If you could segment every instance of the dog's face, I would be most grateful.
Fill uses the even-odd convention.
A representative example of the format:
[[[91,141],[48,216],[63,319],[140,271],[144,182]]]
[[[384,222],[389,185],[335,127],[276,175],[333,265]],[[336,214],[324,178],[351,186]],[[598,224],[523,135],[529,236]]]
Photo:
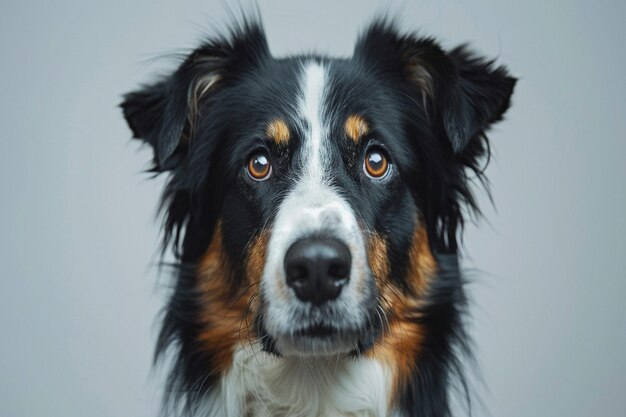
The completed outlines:
[[[387,265],[370,265],[376,258],[367,255],[373,244],[385,252],[388,243],[410,242],[418,226],[418,210],[403,176],[410,175],[413,154],[402,133],[402,103],[392,101],[392,86],[385,86],[373,71],[367,72],[350,61],[304,58],[270,61],[231,91],[225,100],[232,99],[233,119],[225,123],[239,127],[240,133],[226,150],[225,204],[221,214],[222,237],[228,246],[236,246],[234,252],[255,263],[243,281],[258,283],[258,300],[253,309],[260,325],[256,330],[272,343],[275,350],[282,355],[322,355],[363,351],[371,345],[381,327],[380,289],[373,271],[377,267],[378,279],[387,280]],[[249,257],[258,251],[262,253],[263,262]]]
[[[466,168],[477,170],[486,145],[484,130],[499,119],[508,106],[514,83],[502,68],[496,68],[461,49],[446,53],[431,40],[399,35],[385,22],[375,23],[358,42],[353,57],[344,59],[304,56],[280,59],[270,56],[260,27],[247,25],[232,32],[230,40],[211,41],[192,53],[174,74],[153,85],[127,95],[122,107],[135,136],[149,142],[155,150],[155,169],[172,173],[165,195],[166,238],[175,237],[181,267],[166,317],[161,343],[179,342],[183,378],[191,387],[211,372],[218,375],[228,370],[237,346],[258,342],[267,351],[282,357],[325,357],[335,355],[371,355],[388,362],[399,379],[409,377],[422,350],[429,344],[427,308],[454,302],[436,293],[442,267],[435,254],[454,254],[462,203],[474,204],[467,185]]]

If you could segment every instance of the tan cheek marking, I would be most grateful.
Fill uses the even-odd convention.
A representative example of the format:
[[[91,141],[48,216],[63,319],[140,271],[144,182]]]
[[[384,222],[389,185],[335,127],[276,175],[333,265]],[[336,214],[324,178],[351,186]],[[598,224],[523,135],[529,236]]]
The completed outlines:
[[[344,128],[346,135],[356,143],[360,140],[360,138],[369,132],[369,126],[365,120],[360,116],[356,115],[352,115],[347,118],[345,123]]]
[[[418,227],[414,234],[412,245],[409,254],[409,263],[406,279],[412,290],[410,293],[404,292],[389,280],[389,264],[386,241],[377,236],[369,240],[369,250],[370,267],[376,279],[380,295],[381,305],[386,315],[384,332],[381,338],[369,355],[387,363],[393,371],[394,381],[392,388],[393,399],[397,394],[399,389],[419,365],[414,359],[419,355],[424,338],[424,329],[416,320],[415,311],[420,306],[429,284],[436,271],[436,264],[429,247],[426,233],[423,227]]]
[[[388,280],[389,270],[389,262],[387,252],[387,242],[383,237],[375,233],[369,237],[368,248],[368,260],[369,266],[376,280],[380,283],[386,282]]]
[[[255,302],[259,284],[258,276],[249,272],[260,270],[256,266],[263,263],[265,252],[261,244],[258,250],[253,243],[246,267],[248,277],[241,290],[233,294],[231,290],[233,275],[233,271],[224,251],[222,241],[222,229],[220,221],[214,233],[212,240],[198,267],[198,289],[201,301],[201,321],[202,329],[199,334],[198,341],[207,351],[212,353],[213,362],[211,366],[218,372],[223,373],[230,367],[236,343],[253,339],[254,335],[250,324],[256,308]],[[262,235],[257,240],[263,240]]]
[[[289,142],[290,138],[290,133],[289,129],[287,125],[282,119],[276,119],[268,123],[266,130],[266,135],[278,145],[285,145]]]
[[[259,283],[261,279],[263,268],[265,261],[267,246],[269,239],[270,232],[266,230],[260,233],[257,236],[249,246],[248,255],[246,259],[246,274],[249,281]]]
[[[410,271],[410,282],[418,298],[421,299],[426,295],[429,285],[437,270],[437,265],[430,249],[428,238],[425,227],[419,227],[415,232],[409,259]]]

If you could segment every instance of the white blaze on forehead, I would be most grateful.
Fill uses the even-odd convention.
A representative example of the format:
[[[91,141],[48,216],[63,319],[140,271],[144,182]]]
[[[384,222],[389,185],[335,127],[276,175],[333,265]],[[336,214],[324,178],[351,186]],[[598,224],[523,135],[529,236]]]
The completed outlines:
[[[302,85],[300,107],[300,116],[307,122],[303,129],[304,133],[304,145],[302,151],[302,155],[304,163],[303,180],[308,181],[322,182],[324,175],[324,158],[325,148],[322,142],[326,141],[327,130],[323,122],[324,90],[326,75],[326,70],[321,64],[312,61],[307,63],[303,66],[302,79]]]

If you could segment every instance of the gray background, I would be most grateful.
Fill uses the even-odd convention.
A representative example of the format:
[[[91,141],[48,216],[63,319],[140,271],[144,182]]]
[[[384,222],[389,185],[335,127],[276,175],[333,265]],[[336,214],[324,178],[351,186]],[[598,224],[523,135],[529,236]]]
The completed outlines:
[[[200,36],[228,20],[222,3],[215,1],[124,1],[90,2],[65,0],[53,2],[2,2],[0,17],[0,417],[64,416],[155,416],[163,377],[162,372],[151,372],[150,362],[156,332],[155,319],[163,302],[165,277],[158,285],[155,267],[158,231],[154,216],[162,180],[150,181],[142,172],[151,154],[133,142],[116,106],[122,94],[171,64],[171,60],[153,59],[195,45]],[[406,1],[390,6],[401,14],[405,26],[438,36],[447,48],[468,40],[487,56],[496,56],[521,78],[508,117],[490,135],[497,155],[489,170],[497,212],[482,193],[480,197],[488,219],[468,228],[465,243],[473,301],[471,329],[487,389],[477,389],[492,416],[626,416],[626,355],[625,248],[626,222],[625,163],[625,3],[621,1],[449,1]],[[384,6],[371,0],[298,2],[283,0],[259,2],[272,51],[279,55],[311,50],[350,55],[358,30]]]

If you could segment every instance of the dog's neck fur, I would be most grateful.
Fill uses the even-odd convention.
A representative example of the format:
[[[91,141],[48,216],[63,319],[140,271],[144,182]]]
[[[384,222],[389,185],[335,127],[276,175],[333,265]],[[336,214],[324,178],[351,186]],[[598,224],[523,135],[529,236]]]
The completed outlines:
[[[392,417],[399,417],[388,410],[391,391],[391,377],[390,370],[377,360],[365,358],[345,358],[341,357],[320,359],[286,358],[278,358],[262,351],[258,345],[238,346],[234,355],[232,365],[211,393],[207,400],[208,414],[207,407],[203,409],[201,415],[211,417]]]

